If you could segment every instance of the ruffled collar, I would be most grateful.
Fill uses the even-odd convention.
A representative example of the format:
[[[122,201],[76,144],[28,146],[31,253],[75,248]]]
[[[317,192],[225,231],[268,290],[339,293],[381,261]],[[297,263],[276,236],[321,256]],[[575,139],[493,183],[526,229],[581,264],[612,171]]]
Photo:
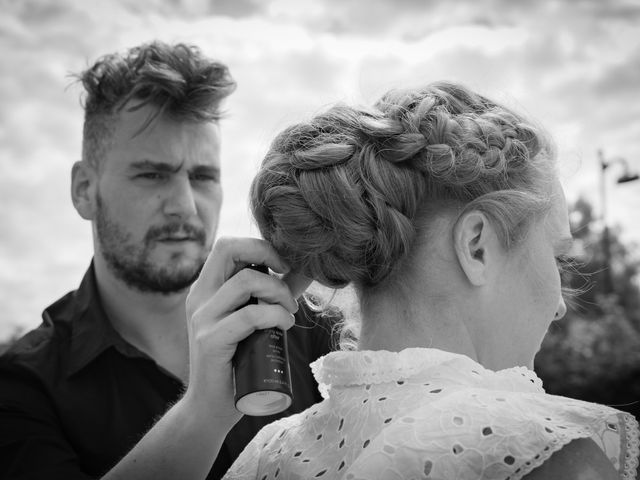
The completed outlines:
[[[465,355],[457,354],[431,348],[408,348],[399,352],[381,351],[342,351],[332,352],[320,358],[311,364],[311,369],[323,395],[332,387],[385,383],[405,379],[419,375],[435,378],[446,378],[460,384],[475,387],[526,392],[544,392],[540,378],[531,370],[525,367],[515,367],[498,371],[489,370]]]

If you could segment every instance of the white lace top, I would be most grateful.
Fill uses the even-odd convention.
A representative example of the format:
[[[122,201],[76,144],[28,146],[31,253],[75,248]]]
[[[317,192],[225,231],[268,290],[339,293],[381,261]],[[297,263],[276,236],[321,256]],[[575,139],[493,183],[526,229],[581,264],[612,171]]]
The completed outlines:
[[[434,349],[412,348],[397,353],[384,351],[334,352],[310,364],[325,400],[303,412],[278,421],[263,428],[235,462],[225,477],[229,479],[426,479],[520,479],[573,439],[590,437],[600,446],[624,480],[635,479],[639,451],[638,424],[632,415],[601,405],[545,394],[540,380],[531,370],[521,367],[492,372],[467,357]]]

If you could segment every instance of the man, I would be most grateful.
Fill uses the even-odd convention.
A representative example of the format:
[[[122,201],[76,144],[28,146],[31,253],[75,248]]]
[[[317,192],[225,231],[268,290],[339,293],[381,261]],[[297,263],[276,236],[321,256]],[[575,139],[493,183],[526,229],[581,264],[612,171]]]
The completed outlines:
[[[213,245],[222,201],[219,122],[221,102],[236,86],[225,66],[204,57],[196,47],[155,42],[136,47],[121,55],[106,55],[79,76],[86,90],[82,160],[72,167],[72,201],[79,214],[93,225],[94,257],[80,287],[44,310],[42,326],[28,333],[0,358],[0,478],[138,478],[142,473],[154,476],[144,465],[176,464],[173,458],[205,447],[207,442],[189,433],[178,433],[185,419],[206,418],[206,408],[216,409],[189,392],[203,385],[215,391],[212,379],[193,382],[194,368],[206,369],[206,354],[190,361],[190,344],[204,336],[187,329],[185,300]],[[288,331],[294,400],[284,416],[301,410],[320,399],[308,363],[330,350],[330,327],[317,325],[304,301],[296,315],[296,326]],[[227,436],[216,459],[214,447],[192,459],[180,459],[210,478],[219,478],[259,428],[278,417],[244,417]],[[217,298],[222,318],[237,309],[238,300],[260,291],[247,280],[236,282]],[[224,261],[235,261],[243,255],[223,241],[217,257],[225,282],[229,277]],[[273,302],[295,311],[285,287],[278,287],[281,291]],[[246,244],[257,252],[264,247]],[[262,283],[276,280],[263,275]]]

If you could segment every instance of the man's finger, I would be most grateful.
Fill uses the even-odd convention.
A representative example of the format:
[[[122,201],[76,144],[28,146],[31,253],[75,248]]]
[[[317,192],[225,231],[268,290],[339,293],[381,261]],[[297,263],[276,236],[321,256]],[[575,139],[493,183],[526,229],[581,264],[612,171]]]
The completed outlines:
[[[290,270],[267,241],[255,238],[239,238],[223,237],[217,241],[207,259],[198,280],[198,288],[214,293],[230,278],[241,269],[251,263],[264,265],[281,274]]]
[[[248,305],[225,317],[218,322],[207,326],[197,338],[202,339],[209,337],[213,338],[218,347],[211,348],[212,343],[202,347],[212,354],[220,353],[217,349],[222,347],[226,348],[232,346],[234,350],[237,343],[249,336],[253,331],[275,327],[286,330],[293,326],[295,322],[293,315],[280,305],[274,304]]]

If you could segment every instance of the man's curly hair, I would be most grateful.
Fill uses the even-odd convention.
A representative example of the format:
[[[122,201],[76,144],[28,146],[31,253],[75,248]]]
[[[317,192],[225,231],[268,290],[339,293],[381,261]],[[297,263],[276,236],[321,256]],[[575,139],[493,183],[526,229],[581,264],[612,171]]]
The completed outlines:
[[[220,108],[221,101],[236,89],[236,85],[226,65],[205,57],[197,47],[180,43],[172,45],[157,41],[134,47],[123,53],[112,53],[99,58],[92,66],[76,76],[85,89],[84,105],[85,113],[83,135],[83,160],[97,167],[107,150],[114,131],[117,116],[124,109],[134,111],[148,105],[156,106],[156,111],[141,127],[142,132],[157,116],[166,115],[178,121],[218,121],[222,115]]]

